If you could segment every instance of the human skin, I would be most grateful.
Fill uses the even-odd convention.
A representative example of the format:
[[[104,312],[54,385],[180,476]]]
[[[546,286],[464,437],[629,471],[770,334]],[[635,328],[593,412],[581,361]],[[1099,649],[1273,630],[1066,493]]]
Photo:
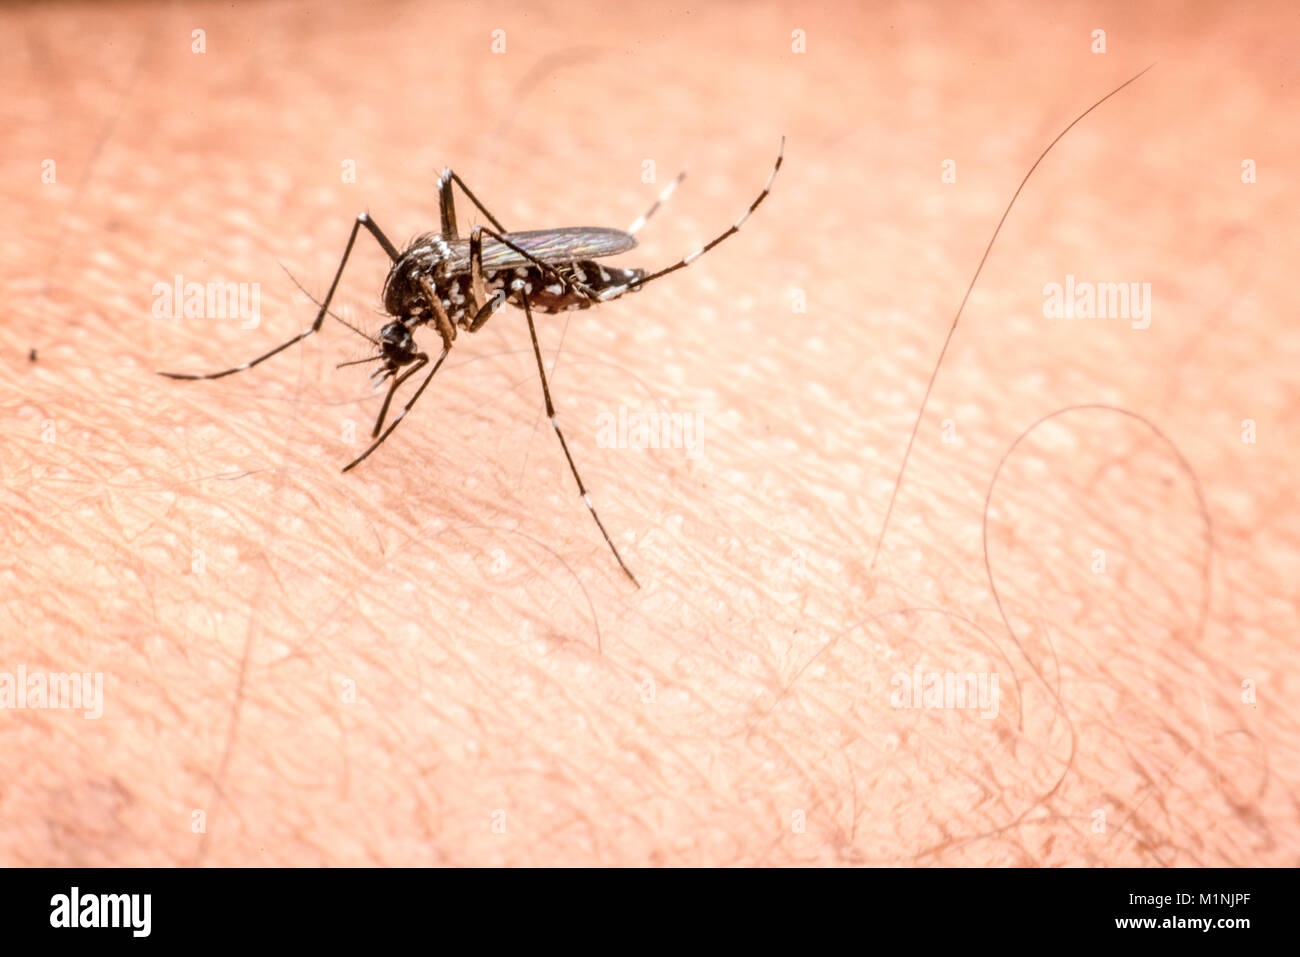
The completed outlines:
[[[1295,17],[1286,7],[1104,6],[730,6],[669,14],[656,4],[519,6],[59,5],[7,8],[0,271],[5,493],[1,671],[103,672],[104,716],[34,709],[0,711],[0,862],[11,865],[734,864],[1295,865],[1297,700],[1294,327]],[[450,164],[510,229],[630,223],[683,164],[690,174],[619,265],[665,266],[731,223],[763,185],[783,133],[787,155],[770,197],[737,235],[692,265],[622,301],[538,322],[560,420],[599,512],[642,587],[624,578],[589,518],[546,421],[522,312],[508,306],[456,348],[410,416],[361,468],[339,472],[362,448],[382,396],[368,388],[367,343],[338,323],[256,369],[213,382],[170,382],[156,370],[214,371],[246,361],[306,327],[316,310],[278,263],[317,297],[327,289],[356,213],[366,209],[397,244],[436,225],[436,174]],[[909,435],[955,309],[1014,189],[1045,145],[1083,109],[1155,60],[1158,65],[1072,129],[1027,182],[982,271],[939,370],[882,542],[875,552]],[[1152,321],[1044,317],[1044,285],[1066,279],[1152,284]],[[185,280],[259,284],[260,320],[155,317],[155,284]],[[899,674],[997,674],[997,711],[896,707]],[[686,414],[701,425],[697,450],[610,447],[600,428],[621,410]],[[373,334],[385,257],[363,233],[334,305]]]

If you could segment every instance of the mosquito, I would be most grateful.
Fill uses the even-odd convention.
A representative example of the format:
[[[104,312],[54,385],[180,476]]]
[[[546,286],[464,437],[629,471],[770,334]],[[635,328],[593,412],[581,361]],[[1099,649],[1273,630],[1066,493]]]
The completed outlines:
[[[371,433],[372,443],[341,470],[347,473],[371,455],[392,433],[423,394],[450,351],[459,330],[474,334],[507,302],[524,311],[541,383],[544,406],[586,507],[624,574],[640,587],[601,521],[558,423],[533,318],[533,308],[545,313],[589,308],[621,297],[687,266],[737,232],[767,196],[784,157],[784,136],[764,188],[733,225],[687,256],[662,269],[612,268],[596,261],[637,247],[636,235],[685,175],[674,178],[647,212],[624,230],[599,227],[575,227],[509,232],[450,167],[443,170],[438,183],[440,230],[420,235],[401,252],[366,212],[357,217],[331,284],[310,327],[255,359],[219,372],[203,374],[160,372],[169,378],[185,380],[215,379],[250,369],[320,331],[360,230],[364,227],[392,261],[382,292],[387,322],[371,342],[378,348],[374,356],[341,365],[380,362],[371,378],[389,385]],[[453,193],[453,183],[492,226],[475,225],[466,238],[459,232]],[[385,428],[397,389],[426,367],[430,367],[418,387]],[[436,360],[419,346],[414,333],[430,325],[442,341]]]

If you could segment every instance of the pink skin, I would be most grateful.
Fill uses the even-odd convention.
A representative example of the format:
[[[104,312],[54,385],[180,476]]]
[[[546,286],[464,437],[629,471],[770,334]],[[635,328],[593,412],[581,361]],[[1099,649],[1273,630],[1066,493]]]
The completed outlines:
[[[1296,22],[1285,6],[1178,15],[1146,6],[892,8],[889,18],[793,4],[693,10],[687,30],[650,4],[583,19],[581,3],[516,23],[504,9],[469,14],[431,62],[435,14],[399,6],[389,19],[334,6],[26,7],[6,13],[26,46],[1,62],[10,145],[0,156],[11,233],[0,269],[7,480],[0,670],[104,673],[103,717],[32,708],[5,714],[0,860],[17,864],[824,863],[1223,865],[1293,864],[1297,647],[1293,249],[1294,61]],[[383,398],[367,390],[368,367],[333,368],[374,348],[338,323],[256,369],[215,382],[166,382],[154,369],[215,369],[247,359],[309,324],[313,309],[276,263],[321,295],[357,213],[367,208],[396,244],[437,224],[436,173],[450,163],[508,228],[630,224],[682,165],[690,176],[615,266],[664,267],[736,219],[763,183],[781,133],[787,160],[769,199],[726,244],[633,298],[537,320],[559,418],[601,517],[644,588],[629,584],[591,523],[547,422],[522,312],[503,309],[475,336],[461,336],[428,392],[381,450],[348,475]],[[988,236],[1029,163],[1078,111],[1154,59],[1158,67],[1076,127],[1034,174],[1005,225],[940,369],[877,562],[871,556],[927,377]],[[1044,317],[1044,286],[1077,280],[1151,283],[1153,321]],[[202,283],[259,283],[261,321],[155,317],[153,287],[179,276]],[[336,306],[373,336],[386,256],[361,236]],[[909,683],[952,672],[998,677],[997,709],[928,709]],[[649,411],[698,427],[690,448],[638,448]],[[423,327],[417,344],[436,358],[438,337]],[[1101,23],[1110,51],[1090,52]]]

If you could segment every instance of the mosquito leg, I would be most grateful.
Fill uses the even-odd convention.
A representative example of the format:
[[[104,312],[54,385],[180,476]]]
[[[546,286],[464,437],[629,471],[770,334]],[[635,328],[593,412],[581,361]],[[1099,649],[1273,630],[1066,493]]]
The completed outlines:
[[[543,390],[546,412],[554,428],[584,502],[619,565],[633,583],[639,588],[639,583],[625,563],[598,516],[589,494],[580,476],[559,425],[547,382],[543,360],[527,295],[520,289],[519,296],[523,304],[528,323],[530,335]]]
[[[471,283],[470,288],[470,304],[476,311],[467,328],[467,332],[476,332],[504,303],[508,295],[506,289],[499,290],[489,300],[482,278],[482,227],[475,227],[470,236],[470,251],[469,255]]]
[[[731,236],[738,232],[743,224],[769,194],[773,181],[782,164],[785,139],[782,137],[776,160],[763,190],[731,227],[697,250],[672,265],[646,275],[622,285],[608,287],[597,296],[598,301],[604,302],[621,296],[628,292],[641,288],[647,283],[684,268]]]
[[[508,297],[505,290],[500,290],[479,309],[467,329],[471,333],[477,331],[505,302]]]
[[[251,368],[270,358],[319,331],[328,312],[328,308],[354,245],[359,229],[363,226],[368,230],[394,262],[399,258],[398,252],[379,227],[363,212],[358,217],[352,228],[346,247],[328,292],[312,325],[298,335],[254,359],[239,366],[219,372],[206,374],[188,374],[165,372],[158,373],[169,378],[185,380],[216,379]]]
[[[398,388],[420,369],[430,361],[426,353],[418,353],[413,366],[399,376],[394,376],[372,431],[372,439],[378,436],[385,420],[393,397]]]
[[[427,302],[433,312],[433,323],[443,341],[445,350],[449,350],[456,335],[456,326],[452,323],[433,286],[427,276],[421,276],[419,280]]]
[[[425,390],[447,356],[449,349],[445,347],[434,364],[428,375],[389,426],[363,453],[343,468],[342,472],[347,472],[355,467],[368,457],[372,452],[388,438]]]
[[[444,168],[438,184],[438,194],[440,217],[440,235],[447,240],[458,239],[459,235],[451,186],[451,179],[452,171],[448,168]]]
[[[451,186],[453,182],[458,185],[464,194],[498,231],[503,233],[507,232],[506,228],[491,214],[468,188],[460,177],[449,168],[444,168],[439,181],[439,201],[442,236],[446,239],[459,238]]]
[[[482,227],[476,227],[471,231],[469,251],[470,275],[470,289],[471,303],[477,310],[475,318],[471,322],[471,331],[475,331],[486,320],[487,316],[478,316],[486,307],[487,296],[482,276]]]
[[[660,207],[673,193],[687,174],[684,169],[663,189],[648,211],[633,222],[626,231],[634,236],[648,221]]]

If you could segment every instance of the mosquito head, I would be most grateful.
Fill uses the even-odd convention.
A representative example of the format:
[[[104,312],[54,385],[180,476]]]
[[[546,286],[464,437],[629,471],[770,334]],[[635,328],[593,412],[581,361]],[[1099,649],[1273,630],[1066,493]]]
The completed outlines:
[[[379,341],[381,356],[387,366],[394,369],[402,367],[416,360],[417,349],[410,329],[405,322],[398,320],[386,324],[381,331]]]

